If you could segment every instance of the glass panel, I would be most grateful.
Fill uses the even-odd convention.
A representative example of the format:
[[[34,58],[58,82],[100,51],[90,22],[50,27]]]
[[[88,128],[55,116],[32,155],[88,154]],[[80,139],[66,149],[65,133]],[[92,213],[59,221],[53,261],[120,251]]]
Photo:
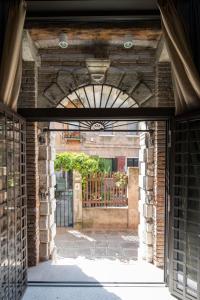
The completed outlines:
[[[23,190],[19,187],[22,182],[21,178],[23,178],[23,182],[25,185],[25,163],[22,169],[20,164],[22,160],[25,162],[25,132],[20,132],[24,127],[23,123],[14,116],[15,120],[13,123],[13,116],[11,112],[8,117],[6,113],[0,113],[0,267],[1,271],[0,276],[0,299],[20,299],[25,288],[26,282],[26,210],[23,210],[23,204],[26,209],[26,201],[25,188]],[[21,149],[24,149],[24,154],[21,153]]]
[[[185,299],[196,299],[199,292],[200,272],[199,268],[200,254],[200,183],[200,121],[192,122],[188,121],[183,123],[181,122],[177,124],[177,128],[175,140],[175,166],[174,189],[174,226],[173,257],[174,261],[173,268],[174,272],[173,274],[175,283],[174,288],[176,292],[180,293],[181,297],[185,297]]]

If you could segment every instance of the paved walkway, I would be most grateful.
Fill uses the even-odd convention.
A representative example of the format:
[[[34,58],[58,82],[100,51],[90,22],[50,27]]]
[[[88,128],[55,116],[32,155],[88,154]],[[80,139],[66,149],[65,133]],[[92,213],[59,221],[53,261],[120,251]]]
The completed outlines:
[[[134,300],[142,300],[146,299],[155,300],[175,300],[175,298],[170,295],[168,289],[162,286],[150,286],[152,287],[146,286],[138,286],[136,287],[87,287],[81,288],[65,287],[59,288],[61,287],[29,287],[24,295],[23,300]]]
[[[101,258],[106,258],[110,260],[114,260],[118,259],[125,262],[132,260],[137,260],[138,252],[138,247],[139,243],[137,233],[130,231],[98,231],[84,230],[80,231],[74,230],[69,230],[58,228],[57,233],[56,240],[57,252],[60,257],[71,258],[84,257],[93,260]]]
[[[95,231],[58,229],[56,241],[57,249],[57,254],[55,259],[47,262],[41,263],[36,267],[29,268],[28,275],[29,281],[70,282],[91,282],[95,283],[132,282],[150,282],[157,283],[163,282],[163,271],[156,267],[143,261],[138,261],[137,255],[138,243],[138,239],[137,234],[131,231],[108,231]]]

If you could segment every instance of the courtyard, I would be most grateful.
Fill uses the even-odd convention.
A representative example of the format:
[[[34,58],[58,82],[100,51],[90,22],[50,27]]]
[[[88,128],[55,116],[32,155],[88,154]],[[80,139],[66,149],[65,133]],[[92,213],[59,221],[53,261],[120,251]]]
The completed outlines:
[[[88,299],[101,300],[132,300],[134,295],[135,300],[148,298],[156,300],[171,300],[175,299],[170,294],[163,282],[163,270],[155,267],[154,265],[138,259],[138,247],[139,243],[137,233],[130,230],[117,231],[99,230],[76,230],[72,228],[57,228],[56,243],[57,250],[54,258],[50,261],[40,263],[38,266],[30,268],[28,272],[29,286],[22,300],[72,300],[77,299],[84,300]]]
[[[38,266],[29,268],[28,273],[28,279],[30,283],[38,282],[75,283],[92,283],[96,285],[107,283],[111,284],[116,283],[120,284],[127,283],[155,283],[159,284],[164,282],[164,273],[162,269],[156,267],[152,264],[146,262],[141,259],[138,254],[138,249],[139,243],[137,233],[131,230],[116,231],[102,230],[76,230],[73,228],[57,228],[56,243],[56,252],[50,261],[40,263]]]

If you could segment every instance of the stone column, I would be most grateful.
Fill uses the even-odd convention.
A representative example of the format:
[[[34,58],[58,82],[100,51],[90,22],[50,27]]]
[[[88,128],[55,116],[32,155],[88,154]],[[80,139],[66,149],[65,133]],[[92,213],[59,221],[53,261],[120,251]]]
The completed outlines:
[[[54,148],[54,135],[50,133],[40,134],[39,141],[40,141],[39,150],[39,186],[40,208],[40,260],[43,261],[52,258],[55,248],[54,240],[56,232],[55,215],[56,202],[54,193],[56,181],[54,170],[55,149]]]
[[[138,230],[139,216],[138,206],[139,194],[139,188],[138,184],[139,178],[139,169],[135,167],[129,167],[128,170],[128,228],[135,229],[133,230]]]
[[[154,175],[154,151],[152,139],[153,138],[152,134],[148,133],[140,134],[140,141],[139,164],[139,168],[140,172],[139,179],[140,194],[139,207],[140,216],[139,235],[140,244],[138,254],[140,258],[145,259],[149,262],[153,262],[153,203],[154,197],[153,193]]]
[[[76,229],[82,228],[82,178],[80,174],[76,171],[74,171],[73,174],[73,218],[74,228],[78,228]]]

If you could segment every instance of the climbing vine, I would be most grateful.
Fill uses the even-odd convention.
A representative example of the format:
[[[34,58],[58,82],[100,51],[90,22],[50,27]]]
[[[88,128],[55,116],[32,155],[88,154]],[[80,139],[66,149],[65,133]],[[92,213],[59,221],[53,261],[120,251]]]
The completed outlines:
[[[114,172],[113,178],[114,176],[116,186],[121,187],[123,187],[127,185],[128,181],[128,176],[124,173],[120,172],[116,172],[115,174]]]
[[[92,175],[99,173],[104,174],[102,173],[107,174],[111,172],[111,167],[112,166],[108,165],[107,160],[103,158],[99,158],[98,156],[90,156],[83,153],[77,153],[66,152],[58,154],[57,155],[54,164],[54,166],[56,171],[71,171],[75,170],[79,172],[81,175],[83,184],[85,184],[87,176],[91,174]],[[121,187],[125,186],[127,183],[127,176],[125,173],[119,172],[115,172],[113,176],[116,186]]]
[[[66,152],[58,154],[57,155],[54,164],[56,172],[61,170],[66,171],[70,171],[74,170],[78,171],[81,175],[83,179],[87,177],[90,174],[97,173],[100,171],[98,158],[94,157],[94,158],[83,153],[74,153]]]

